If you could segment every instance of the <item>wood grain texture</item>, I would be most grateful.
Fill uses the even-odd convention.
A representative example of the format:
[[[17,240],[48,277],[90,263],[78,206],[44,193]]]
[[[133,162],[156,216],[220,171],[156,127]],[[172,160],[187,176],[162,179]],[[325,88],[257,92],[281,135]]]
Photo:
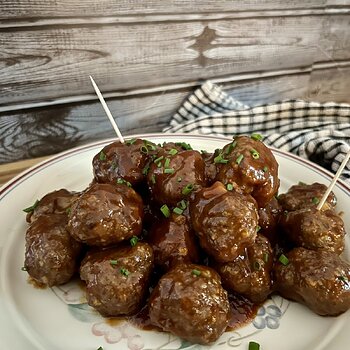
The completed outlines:
[[[324,101],[350,102],[350,0],[246,0],[202,0],[151,0],[147,1],[125,0],[0,0],[0,163],[51,154],[98,139],[115,136],[93,91],[88,76],[93,74],[124,134],[161,131],[188,93],[204,80],[210,79],[220,84],[238,99],[249,105],[254,105],[292,98],[300,98]]]
[[[5,163],[20,159],[31,158],[55,153],[96,140],[104,138],[114,137],[114,133],[98,101],[94,101],[81,104],[77,103],[12,112],[0,113],[0,162]],[[234,81],[218,82],[231,95],[245,103],[252,105],[257,105],[287,99],[303,98],[308,100],[344,102],[349,100],[347,93],[350,87],[350,65],[339,68],[319,69],[308,72],[256,79],[248,79],[244,81]],[[182,102],[193,88],[186,88],[149,94],[107,99],[107,103],[116,119],[121,130],[124,135],[130,134],[161,131]]]
[[[0,11],[0,18],[39,17],[61,17],[84,16],[102,16],[118,14],[119,15],[137,14],[141,15],[148,14],[179,13],[208,12],[221,12],[242,11],[263,10],[311,8],[320,8],[335,5],[350,5],[349,0],[344,0],[342,4],[338,4],[342,1],[336,0],[292,0],[287,2],[283,0],[268,0],[264,1],[250,0],[245,1],[235,0],[205,0],[201,1],[191,0],[175,0],[171,1],[157,0],[138,1],[136,0],[100,0],[98,1],[90,0],[13,0],[11,1],[2,1]]]
[[[0,55],[0,107],[40,100],[45,101],[66,97],[77,97],[88,94],[92,95],[92,89],[87,78],[91,73],[103,92],[121,91],[182,83],[192,83],[198,80],[243,73],[286,69],[294,67],[309,67],[318,61],[344,60],[350,57],[350,31],[346,30],[350,16],[329,16],[265,18],[196,22],[153,23],[120,25],[96,25],[57,27],[41,27],[23,30],[1,30],[0,37],[1,50]]]

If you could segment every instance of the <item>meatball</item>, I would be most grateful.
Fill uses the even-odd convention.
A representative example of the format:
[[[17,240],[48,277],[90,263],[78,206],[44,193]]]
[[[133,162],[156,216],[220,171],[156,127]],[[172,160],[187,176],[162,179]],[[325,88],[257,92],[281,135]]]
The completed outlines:
[[[148,164],[150,160],[150,156],[156,152],[157,146],[150,141],[138,139],[132,139],[134,140],[129,140],[124,143],[117,141],[105,146],[99,153],[95,155],[92,161],[95,180],[100,183],[115,183],[119,179],[123,179],[134,185],[140,184],[144,180]]]
[[[155,223],[150,230],[148,240],[152,247],[154,252],[155,264],[159,266],[164,270],[167,270],[178,263],[183,262],[194,263],[198,262],[199,256],[194,234],[190,228],[187,218],[183,215],[172,214],[170,217]]]
[[[200,246],[218,262],[228,262],[232,261],[243,252],[245,247],[253,244],[255,240],[258,223],[258,215],[256,205],[254,200],[251,196],[240,194],[234,191],[228,191],[221,182],[217,182],[208,188],[204,188],[196,193],[190,203],[190,212],[193,228],[199,238]]]
[[[151,163],[147,177],[147,181],[152,195],[155,201],[161,204],[166,204],[172,206],[176,206],[177,203],[188,196],[196,187],[200,187],[205,185],[205,164],[199,152],[191,150],[177,151],[175,148],[173,152],[162,149],[157,155],[157,158]]]
[[[284,259],[280,259],[283,263],[277,262],[274,268],[275,282],[276,290],[284,297],[304,304],[319,315],[328,316],[336,316],[344,312],[350,308],[350,263],[343,261],[336,253],[325,251],[314,251],[299,247],[294,249],[288,253]]]
[[[72,202],[76,199],[79,194],[75,192],[70,192],[65,189],[59,189],[61,190],[54,191],[47,194],[33,205],[33,206],[24,210],[28,213],[26,218],[27,222],[32,222],[42,215],[49,214],[68,214]]]
[[[69,216],[68,228],[73,238],[81,242],[94,246],[106,246],[120,242],[133,236],[138,236],[142,230],[142,226],[143,206],[141,197],[131,188],[125,185],[98,184],[94,184],[81,194],[81,196],[72,204]]]
[[[314,183],[310,185],[302,183],[297,184],[290,187],[287,193],[278,195],[278,200],[284,210],[291,211],[307,208],[316,207],[323,196],[327,189],[327,186],[319,183]],[[331,192],[322,208],[324,210],[332,208],[336,206],[337,200],[333,192]]]
[[[279,220],[282,213],[282,207],[274,196],[267,204],[265,207],[258,209],[259,221],[259,225],[261,229],[259,232],[268,238],[272,243],[276,243],[276,238]]]
[[[152,293],[149,302],[149,314],[151,322],[165,331],[168,331],[192,343],[206,344],[216,341],[225,330],[228,324],[230,310],[227,292],[222,288],[219,275],[215,271],[210,268],[199,265],[189,264],[180,264],[167,273],[159,280],[158,284]]]
[[[273,252],[268,240],[262,235],[258,234],[257,238],[254,244],[246,249],[244,253],[231,262],[223,264],[217,267],[217,270],[221,276],[223,285],[226,289],[241,294],[257,304],[267,299],[272,290],[272,282],[271,277],[273,258]]]
[[[81,250],[81,244],[72,239],[66,228],[67,222],[67,218],[65,215],[55,214],[46,215],[42,214],[29,226],[25,236],[26,243],[25,250],[25,258],[24,267],[32,278],[39,283],[47,286],[51,286],[63,284],[69,281],[77,269],[77,263]]]
[[[262,142],[246,136],[239,136],[232,142],[224,147],[219,156],[214,160],[218,166],[218,173],[215,179],[226,185],[231,184],[236,190],[246,194],[251,194],[256,200],[259,207],[264,207],[272,198],[277,192],[279,187],[278,170],[278,164],[270,149],[263,144]]]
[[[205,174],[207,185],[212,185],[215,181],[215,180],[217,173],[217,166],[214,160],[219,154],[220,153],[220,149],[216,149],[214,153],[209,153],[205,151],[202,151],[202,157],[205,163]]]
[[[80,273],[81,279],[86,282],[86,289],[88,304],[96,309],[102,316],[110,316],[129,315],[135,313],[141,308],[148,291],[149,278],[153,268],[153,255],[152,248],[146,243],[138,243],[134,246],[109,248],[101,251],[88,253],[81,264]]]
[[[332,210],[326,210],[320,211],[315,208],[306,208],[298,210],[284,213],[281,218],[280,223],[281,227],[286,235],[288,240],[295,245],[310,249],[318,250],[319,249],[332,251],[340,255],[344,249],[345,241],[344,243],[345,230],[343,220]]]

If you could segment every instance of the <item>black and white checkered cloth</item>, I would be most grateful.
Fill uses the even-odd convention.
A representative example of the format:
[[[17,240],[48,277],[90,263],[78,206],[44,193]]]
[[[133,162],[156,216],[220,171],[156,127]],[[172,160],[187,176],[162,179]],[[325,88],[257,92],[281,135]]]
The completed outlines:
[[[262,135],[264,143],[279,149],[291,152],[308,159],[322,166],[335,173],[350,149],[350,104],[308,102],[300,100],[288,100],[276,103],[253,107],[245,105],[231,97],[218,86],[208,81],[188,97],[172,118],[169,126],[162,131],[172,133],[194,133],[229,136],[243,134],[258,133]],[[342,173],[342,179],[350,184],[350,161]]]

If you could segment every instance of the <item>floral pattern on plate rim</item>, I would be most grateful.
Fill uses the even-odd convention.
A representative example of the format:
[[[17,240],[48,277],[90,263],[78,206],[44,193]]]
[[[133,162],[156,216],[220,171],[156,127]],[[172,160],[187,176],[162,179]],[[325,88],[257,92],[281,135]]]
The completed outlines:
[[[273,330],[278,329],[281,319],[288,309],[290,302],[287,300],[277,295],[272,295],[258,310],[256,316],[251,323],[237,330],[225,333],[215,344],[208,346],[190,343],[175,336],[169,333],[158,333],[159,339],[159,343],[151,348],[147,347],[142,333],[148,332],[134,327],[126,321],[112,322],[104,318],[95,310],[87,304],[84,291],[76,281],[71,281],[65,285],[51,288],[52,292],[68,307],[68,310],[72,317],[81,322],[90,323],[92,334],[102,338],[106,344],[117,344],[124,345],[129,350],[180,350],[184,349],[193,350],[207,350],[217,348],[225,345],[231,348],[237,348],[250,337],[267,329]]]

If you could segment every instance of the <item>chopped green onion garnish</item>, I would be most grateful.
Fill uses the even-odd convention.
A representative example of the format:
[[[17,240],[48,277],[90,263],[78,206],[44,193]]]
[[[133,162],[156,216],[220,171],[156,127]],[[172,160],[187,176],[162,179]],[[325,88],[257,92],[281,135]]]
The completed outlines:
[[[316,205],[319,203],[319,199],[317,197],[313,197],[312,199],[312,203]]]
[[[144,143],[147,148],[152,151],[156,150],[156,146],[154,144],[147,140],[144,140]]]
[[[110,265],[114,267],[115,266],[118,264],[118,260],[112,260],[114,259],[110,260]]]
[[[258,141],[262,140],[263,137],[261,137],[263,136],[257,133],[253,133],[252,135],[251,133],[251,138]]]
[[[261,226],[257,225],[256,228],[256,232],[259,232],[261,230]]]
[[[150,166],[149,162],[148,164],[145,164],[147,165],[143,168],[142,173],[143,175],[147,175],[150,167]]]
[[[259,343],[253,342],[255,341],[251,341],[249,342],[249,346],[248,350],[260,350],[260,346]]]
[[[135,246],[138,242],[138,237],[134,236],[130,239],[130,242],[131,246]]]
[[[250,152],[254,160],[255,159],[259,159],[260,155],[259,154],[255,149],[251,149]]]
[[[192,272],[192,274],[196,276],[200,276],[201,275],[201,271],[197,270],[198,269],[193,269]]]
[[[70,215],[71,211],[71,209],[69,206],[67,209],[66,207],[66,211],[65,209],[67,215]]]
[[[336,277],[343,282],[347,283],[350,281],[347,279],[348,278],[342,275]]]
[[[39,200],[37,199],[33,205],[22,210],[25,211],[23,212],[29,213],[34,211],[38,205],[39,204]]]
[[[104,350],[102,346],[101,346],[96,350]]]
[[[170,149],[168,153],[171,155],[174,155],[178,153],[178,151],[177,150],[173,148],[174,149]]]
[[[268,167],[266,166],[264,166],[263,171],[266,173],[268,171]]]
[[[165,203],[160,209],[164,216],[167,218],[170,216],[170,212],[169,208]]]
[[[236,146],[237,144],[237,141],[233,141],[226,149],[224,153],[228,155],[228,153],[229,155]]]
[[[306,183],[305,183],[301,181],[300,182],[299,180],[298,185],[302,186],[306,186]]]
[[[185,150],[192,150],[192,148],[190,144],[183,142],[176,142],[178,143],[174,143],[179,146],[180,146]]]
[[[219,155],[214,158],[214,163],[219,164],[217,163],[224,164],[228,163],[228,160],[223,158],[223,156],[221,152]]]
[[[144,145],[140,147],[140,149],[141,153],[146,154],[150,153],[149,152],[149,148],[148,150],[147,146],[144,146]]]
[[[268,253],[264,253],[263,255],[263,259],[265,263],[267,263],[269,259],[269,254]]]
[[[131,145],[135,143],[136,141],[136,139],[134,138],[129,140],[126,140],[125,144],[126,143],[127,145]]]
[[[117,180],[117,184],[124,184],[128,186],[128,187],[132,187],[131,183],[125,180],[126,179],[118,178]]]
[[[151,175],[151,180],[152,184],[155,184],[156,183],[156,179],[154,174]]]
[[[161,156],[157,158],[154,160],[154,164],[155,162],[156,164],[160,162],[164,157],[165,156]]]
[[[239,165],[243,159],[244,157],[241,153],[237,158],[236,160],[236,164],[238,164]]]
[[[102,150],[99,155],[100,162],[101,161],[105,161],[107,157],[105,153],[102,151],[104,150]]]
[[[261,270],[261,265],[259,261],[254,261],[253,266],[254,270],[258,271]]]
[[[230,183],[229,182],[226,186],[226,187],[228,191],[232,191],[233,189],[233,185]]]
[[[121,274],[125,276],[127,276],[131,273],[125,268],[121,268],[120,271]]]
[[[23,271],[27,271],[27,269],[24,265],[23,267],[21,267],[22,272]]]
[[[181,215],[183,212],[184,211],[180,208],[176,207],[173,209],[173,212],[179,215]]]
[[[176,171],[172,168],[166,168],[165,170],[164,168],[164,173],[167,174],[171,174],[175,172]]]
[[[177,182],[181,182],[182,180],[181,176],[180,178],[179,176],[177,179]]]
[[[164,163],[164,167],[167,168],[169,168],[170,163],[170,159],[168,158],[166,158]]]
[[[177,203],[177,206],[182,209],[184,209],[182,210],[186,209],[187,205],[185,200],[181,200],[181,201]]]
[[[283,254],[281,254],[278,260],[285,266],[287,266],[289,263],[289,259]]]
[[[194,185],[192,184],[187,184],[182,190],[182,194],[185,195],[189,195],[187,194],[191,193],[194,188]]]

